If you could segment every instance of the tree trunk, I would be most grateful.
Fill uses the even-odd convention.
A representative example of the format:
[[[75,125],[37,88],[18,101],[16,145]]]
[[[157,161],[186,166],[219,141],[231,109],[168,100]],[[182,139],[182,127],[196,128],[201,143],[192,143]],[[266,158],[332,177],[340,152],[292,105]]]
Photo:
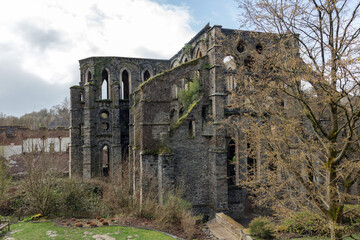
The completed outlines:
[[[333,221],[334,220],[330,220],[329,223],[329,227],[331,236],[331,240],[340,240],[342,239],[342,235],[340,229],[339,230],[337,222]]]

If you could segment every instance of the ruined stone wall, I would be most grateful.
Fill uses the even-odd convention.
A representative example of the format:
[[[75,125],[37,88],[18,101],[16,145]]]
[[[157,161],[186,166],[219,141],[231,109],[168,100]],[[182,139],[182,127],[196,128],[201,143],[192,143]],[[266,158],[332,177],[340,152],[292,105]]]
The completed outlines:
[[[121,162],[128,158],[129,133],[129,114],[130,109],[129,104],[130,97],[133,90],[145,80],[163,70],[169,67],[169,61],[163,60],[111,57],[91,57],[80,61],[81,76],[79,86],[75,86],[71,88],[71,120],[72,122],[71,133],[72,138],[70,156],[70,171],[72,175],[86,178],[99,177],[105,176],[104,167],[112,174],[116,171],[120,171],[121,167]],[[104,158],[105,151],[107,156]]]
[[[148,183],[154,180],[157,184],[160,197],[167,190],[172,189],[176,186],[184,188],[186,199],[190,201],[198,213],[208,213],[209,195],[209,181],[208,170],[209,160],[208,151],[210,142],[209,138],[202,136],[204,120],[202,116],[203,107],[207,103],[209,86],[208,81],[207,56],[183,64],[170,70],[142,85],[134,94],[133,121],[135,132],[131,144],[138,158],[132,158],[133,162],[140,161],[140,171],[133,173],[138,182],[136,187],[144,191],[149,187]],[[196,103],[188,113],[186,109],[182,109],[179,100],[179,94],[196,76],[202,88]]]
[[[181,64],[195,59],[199,57],[206,56],[209,48],[209,37],[208,32],[211,28],[208,23],[204,28],[197,33],[189,42],[185,44],[183,48],[170,59],[171,65],[171,67],[175,67]]]
[[[233,81],[238,69],[250,69],[254,59],[266,60],[266,51],[272,50],[271,44],[267,45],[268,35],[260,33],[227,29],[217,25],[211,27],[207,25],[169,60],[159,60],[115,57],[91,57],[80,61],[81,76],[79,85],[71,88],[72,101],[71,106],[72,119],[71,134],[71,173],[86,178],[102,176],[102,160],[101,147],[109,146],[110,169],[121,169],[121,163],[129,158],[129,169],[133,185],[133,191],[141,196],[154,185],[161,203],[164,192],[178,186],[183,186],[186,198],[191,202],[196,212],[212,217],[217,212],[223,211],[237,215],[241,214],[245,208],[246,192],[235,186],[241,176],[246,174],[247,144],[246,136],[241,136],[241,130],[225,126],[225,119],[234,114],[241,120],[240,111],[230,111],[227,106],[232,100],[229,96],[230,91],[239,91],[246,86],[245,79],[240,87]],[[181,91],[187,90],[196,77],[202,86],[197,100],[186,110],[179,96]],[[232,139],[236,146],[233,154],[236,159],[236,167],[230,171],[233,167],[229,162],[229,145]],[[104,99],[104,79],[109,83],[106,87],[109,97]],[[106,112],[107,118],[101,115]]]

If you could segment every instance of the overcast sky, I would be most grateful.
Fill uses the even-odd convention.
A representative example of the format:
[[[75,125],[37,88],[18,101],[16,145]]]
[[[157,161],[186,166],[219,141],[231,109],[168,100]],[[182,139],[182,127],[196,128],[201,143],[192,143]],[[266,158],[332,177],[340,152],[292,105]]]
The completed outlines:
[[[0,11],[0,113],[16,116],[60,104],[69,93],[69,87],[79,83],[79,69],[78,60],[84,58],[92,56],[118,56],[152,58],[169,58],[179,50],[204,26],[209,22],[213,25],[221,25],[226,28],[238,28],[237,14],[238,10],[235,0],[102,0],[10,0],[3,4]]]

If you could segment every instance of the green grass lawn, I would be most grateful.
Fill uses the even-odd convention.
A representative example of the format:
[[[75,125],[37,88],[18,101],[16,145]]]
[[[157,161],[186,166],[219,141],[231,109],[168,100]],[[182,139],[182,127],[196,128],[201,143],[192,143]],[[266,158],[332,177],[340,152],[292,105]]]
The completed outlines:
[[[41,240],[45,239],[68,240],[77,240],[81,239],[86,240],[94,240],[94,235],[106,235],[110,237],[109,240],[118,239],[151,239],[162,240],[175,239],[171,237],[159,232],[129,227],[116,226],[112,226],[91,228],[59,227],[50,222],[33,223],[31,222],[22,222],[15,224],[11,225],[11,233],[1,239],[22,240]],[[104,237],[100,239],[108,239]]]

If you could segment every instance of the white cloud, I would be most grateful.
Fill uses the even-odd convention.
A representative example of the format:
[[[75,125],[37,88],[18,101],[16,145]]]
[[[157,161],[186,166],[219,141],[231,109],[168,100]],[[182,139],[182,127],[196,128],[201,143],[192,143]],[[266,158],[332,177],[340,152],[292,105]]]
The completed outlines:
[[[17,54],[18,63],[22,70],[39,77],[48,83],[57,83],[62,82],[66,84],[79,81],[72,79],[79,74],[72,72],[79,59],[96,55],[102,55],[138,57],[151,57],[150,53],[156,53],[156,57],[168,58],[179,50],[194,34],[190,26],[191,18],[187,8],[168,5],[160,5],[149,0],[56,0],[52,1],[44,0],[11,0],[0,9],[0,44],[11,46],[7,54]],[[144,52],[145,56],[141,56]]]

